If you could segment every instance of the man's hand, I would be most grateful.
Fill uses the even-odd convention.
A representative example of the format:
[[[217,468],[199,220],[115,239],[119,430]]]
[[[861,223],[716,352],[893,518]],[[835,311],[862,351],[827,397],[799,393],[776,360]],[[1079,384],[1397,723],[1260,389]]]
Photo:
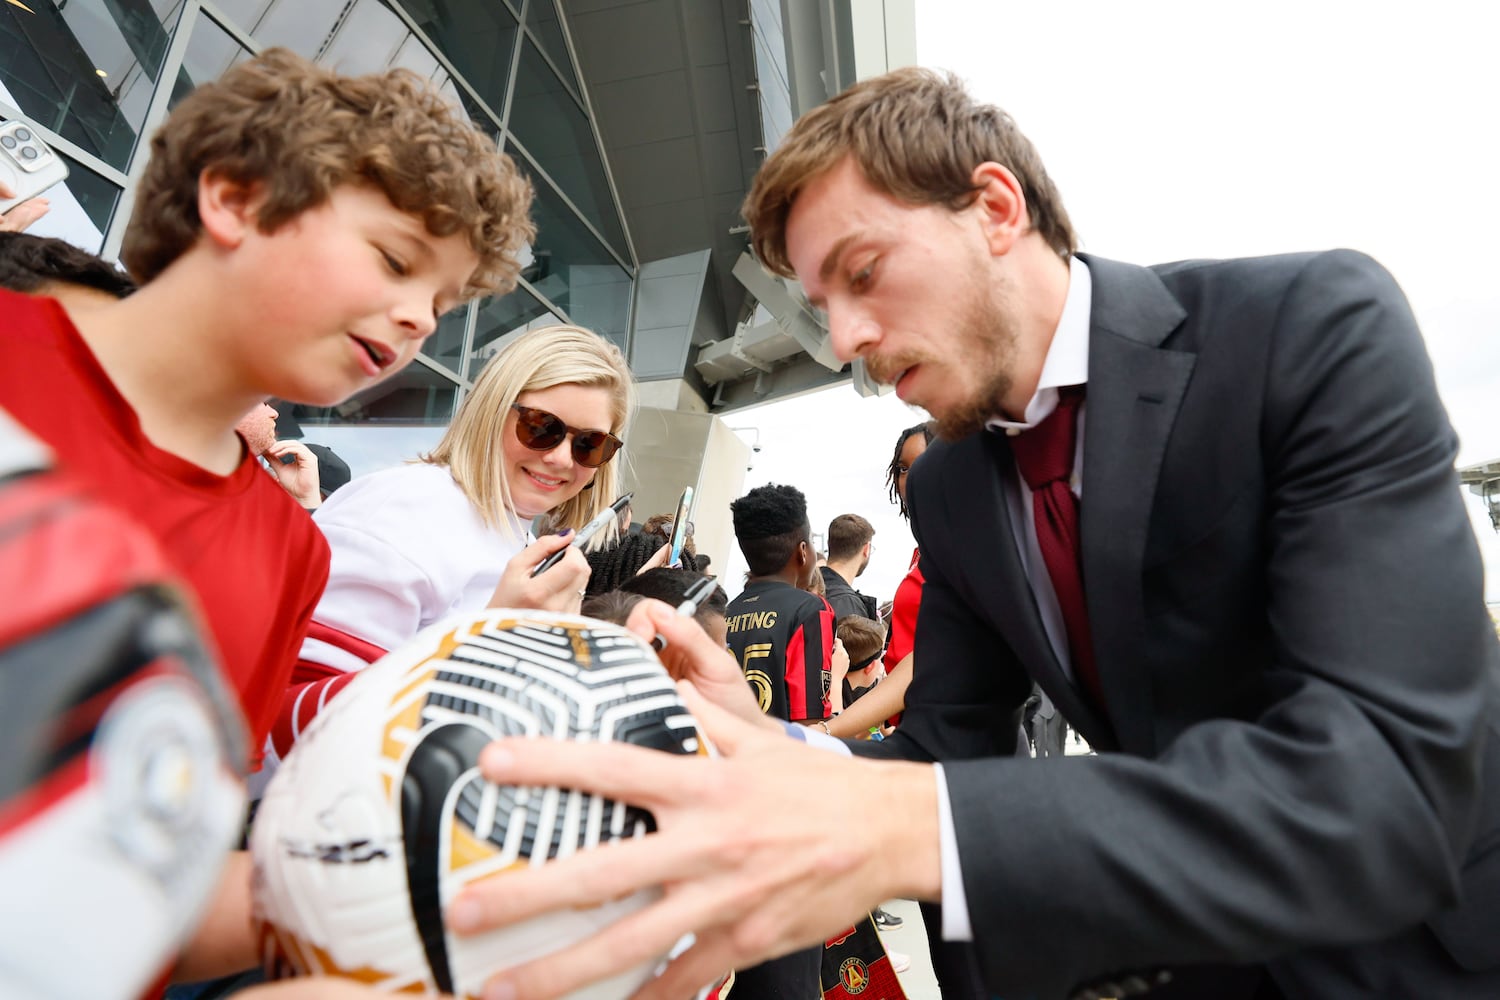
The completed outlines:
[[[272,473],[283,488],[304,508],[311,509],[318,507],[322,501],[317,460],[316,456],[301,442],[294,440],[281,440],[273,443],[264,453]],[[283,464],[283,456],[293,456],[293,462]]]
[[[449,925],[460,934],[472,934],[558,909],[591,906],[653,886],[665,886],[662,898],[580,942],[498,974],[488,985],[492,995],[528,1000],[557,997],[666,953],[684,933],[693,932],[696,942],[635,995],[640,1000],[684,999],[727,971],[818,943],[891,896],[939,899],[940,877],[936,779],[931,766],[850,759],[747,724],[700,697],[689,684],[681,684],[682,696],[719,755],[686,758],[628,745],[517,739],[492,743],[480,757],[481,772],[490,780],[512,785],[571,787],[636,804],[653,812],[658,832],[471,884],[448,910]],[[863,817],[852,829],[848,817]]]
[[[657,654],[670,675],[677,680],[690,682],[697,693],[749,724],[780,734],[781,725],[763,713],[732,654],[713,640],[691,616],[678,616],[673,608],[662,602],[648,599],[640,602],[627,618],[626,627],[648,642],[660,634],[668,644]]]
[[[36,197],[18,204],[0,217],[0,232],[22,232],[50,211],[50,202],[44,197]],[[15,198],[15,190],[0,180],[0,200]]]
[[[491,608],[526,608],[568,613],[578,613],[591,569],[581,551],[570,546],[574,535],[570,533],[544,536],[525,548],[508,562],[487,606]],[[532,570],[554,552],[567,547],[568,551],[561,561],[538,576],[531,577]]]

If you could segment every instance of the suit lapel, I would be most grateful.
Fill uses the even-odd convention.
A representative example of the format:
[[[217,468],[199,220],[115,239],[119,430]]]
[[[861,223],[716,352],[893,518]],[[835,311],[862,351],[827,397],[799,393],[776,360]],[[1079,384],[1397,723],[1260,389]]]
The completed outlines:
[[[1138,658],[1146,647],[1142,568],[1152,508],[1166,445],[1194,367],[1195,355],[1161,348],[1162,343],[1187,315],[1151,270],[1086,256],[1093,285],[1089,348],[1089,378],[1086,402],[1081,523],[1084,580],[1091,630],[1110,719],[1121,746],[1138,753],[1155,752],[1149,665]]]
[[[1016,546],[1007,497],[1008,479],[1014,475],[1014,461],[1007,438],[1002,434],[982,432],[975,437],[985,452],[984,465],[992,471],[986,494],[973,512],[976,524],[994,525],[992,529],[983,533],[987,546],[986,551],[972,553],[974,565],[989,576],[975,588],[980,593],[1017,595],[1021,600],[1015,604],[988,603],[987,609],[992,624],[1005,638],[1021,661],[1042,668],[1028,672],[1047,688],[1055,683],[1066,687],[1066,681],[1045,632],[1037,605]]]
[[[950,470],[945,495],[953,499],[952,524],[960,526],[948,539],[955,547],[950,565],[960,566],[970,606],[1004,639],[1032,677],[1074,727],[1098,750],[1117,749],[1117,740],[1108,723],[1084,700],[1065,674],[1048,639],[1033,592],[1016,547],[1006,495],[1008,480],[1016,474],[1008,436],[982,431],[959,444],[946,468]],[[977,490],[972,468],[988,469],[988,474]],[[984,530],[964,530],[963,526],[982,526]]]

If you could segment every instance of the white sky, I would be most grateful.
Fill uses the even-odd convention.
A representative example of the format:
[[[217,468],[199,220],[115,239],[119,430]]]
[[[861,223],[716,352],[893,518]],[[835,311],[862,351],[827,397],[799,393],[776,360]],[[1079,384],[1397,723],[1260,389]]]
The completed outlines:
[[[1368,252],[1393,272],[1411,300],[1434,361],[1439,387],[1461,439],[1460,465],[1500,458],[1500,299],[1495,243],[1500,230],[1500,55],[1500,6],[1487,0],[1430,0],[1425,4],[1315,0],[1220,4],[1198,0],[1076,0],[1064,3],[916,0],[920,64],[956,71],[979,97],[1007,109],[1036,145],[1062,193],[1085,250],[1142,264],[1183,258],[1237,256],[1345,246]],[[892,594],[910,556],[909,538],[884,496],[882,477],[897,431],[920,418],[892,397],[865,401],[842,388],[733,415],[730,425],[759,427],[761,447],[745,485],[789,481],[807,492],[815,532],[842,511],[860,512],[877,524],[877,552],[859,587],[884,599]],[[1477,498],[1466,493],[1489,571],[1488,598],[1500,601],[1500,545]],[[740,567],[732,565],[724,580],[736,592]]]

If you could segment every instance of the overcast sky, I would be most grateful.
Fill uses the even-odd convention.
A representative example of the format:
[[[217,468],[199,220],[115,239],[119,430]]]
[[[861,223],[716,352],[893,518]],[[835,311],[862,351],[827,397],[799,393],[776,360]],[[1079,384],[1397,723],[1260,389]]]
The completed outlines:
[[[957,71],[977,95],[1008,110],[1037,146],[1063,196],[1086,251],[1143,264],[1183,258],[1239,256],[1346,246],[1368,252],[1391,270],[1410,298],[1433,357],[1440,389],[1461,439],[1460,465],[1500,458],[1500,294],[1494,245],[1500,230],[1500,159],[1496,134],[1500,93],[1500,6],[1485,0],[1432,0],[1425,4],[1315,0],[1220,4],[1181,0],[1074,0],[1068,3],[917,0],[918,58],[923,65]],[[771,480],[793,482],[807,491],[815,531],[844,510],[863,513],[877,523],[877,554],[860,588],[889,598],[909,557],[910,541],[885,497],[881,478],[898,430],[919,418],[892,397],[864,401],[844,387],[731,416],[730,425],[759,427],[761,447],[745,488]],[[1488,598],[1500,601],[1500,547],[1477,498],[1467,495],[1489,571]]]

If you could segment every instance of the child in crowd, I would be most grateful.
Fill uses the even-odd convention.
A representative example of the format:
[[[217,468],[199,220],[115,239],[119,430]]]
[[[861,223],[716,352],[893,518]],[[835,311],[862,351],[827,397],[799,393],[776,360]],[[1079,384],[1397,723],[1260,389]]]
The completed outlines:
[[[430,85],[405,70],[345,78],[280,49],[238,65],[183,99],[154,137],[121,256],[142,289],[126,298],[68,312],[55,300],[0,291],[0,331],[7,363],[0,367],[0,405],[52,449],[63,467],[92,485],[157,538],[169,568],[189,584],[248,724],[252,754],[262,747],[327,573],[328,548],[308,518],[258,467],[233,428],[251,407],[271,396],[327,407],[392,376],[410,361],[442,313],[477,295],[505,292],[515,283],[518,251],[533,231],[527,217],[531,189],[509,160]],[[247,967],[256,960],[248,922],[248,865],[242,855],[226,869],[219,898],[179,973],[187,979]],[[566,543],[538,541],[537,560]]]
[[[885,675],[879,659],[884,650],[885,628],[878,622],[859,615],[850,615],[838,621],[835,632],[848,656],[849,665],[842,687],[842,704],[834,707],[841,711],[846,709]]]

